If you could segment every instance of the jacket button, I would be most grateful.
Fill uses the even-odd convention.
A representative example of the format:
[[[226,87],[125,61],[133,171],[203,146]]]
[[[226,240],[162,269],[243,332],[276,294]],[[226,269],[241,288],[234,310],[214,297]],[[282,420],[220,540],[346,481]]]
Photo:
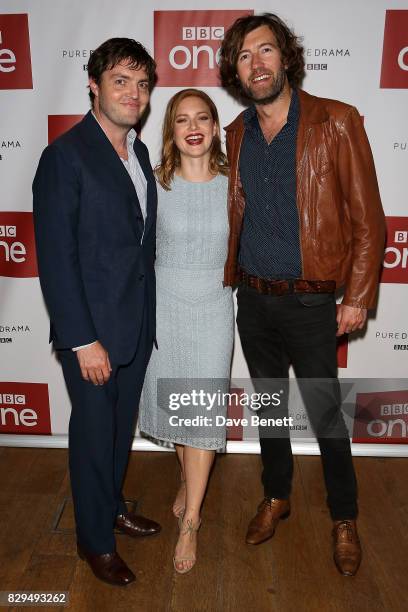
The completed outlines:
[[[139,279],[140,281],[144,279],[144,274],[140,274],[139,277]]]

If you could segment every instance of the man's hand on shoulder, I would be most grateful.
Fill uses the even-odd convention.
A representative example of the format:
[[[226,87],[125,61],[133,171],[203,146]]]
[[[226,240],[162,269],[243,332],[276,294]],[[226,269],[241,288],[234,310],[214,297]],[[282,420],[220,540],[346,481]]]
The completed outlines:
[[[107,352],[99,341],[97,341],[92,344],[76,351],[77,356],[83,379],[91,382],[95,385],[102,385],[108,381],[112,370]]]
[[[354,307],[342,304],[337,305],[337,321],[338,325],[337,336],[341,336],[345,333],[350,333],[358,329],[362,329],[366,323],[367,315],[367,309],[363,308]]]

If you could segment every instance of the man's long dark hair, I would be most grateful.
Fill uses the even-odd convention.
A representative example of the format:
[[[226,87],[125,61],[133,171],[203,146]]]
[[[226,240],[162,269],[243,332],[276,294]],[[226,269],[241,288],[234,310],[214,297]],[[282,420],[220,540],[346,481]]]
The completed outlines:
[[[303,49],[299,39],[277,15],[269,13],[265,13],[261,15],[251,15],[237,19],[226,33],[221,48],[220,72],[222,84],[235,98],[242,98],[243,92],[236,70],[238,55],[242,47],[245,38],[248,33],[264,25],[268,26],[275,36],[282,55],[282,62],[287,66],[286,72],[290,86],[296,88],[300,86],[305,75]]]

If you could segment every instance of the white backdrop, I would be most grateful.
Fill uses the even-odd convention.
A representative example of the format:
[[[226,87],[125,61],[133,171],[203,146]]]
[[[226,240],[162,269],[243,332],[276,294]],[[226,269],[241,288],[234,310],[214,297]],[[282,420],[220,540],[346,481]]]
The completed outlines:
[[[217,103],[222,125],[228,124],[241,109],[217,84],[217,66],[210,67],[219,46],[220,27],[228,27],[242,12],[260,13],[272,9],[269,2],[254,0],[251,7],[241,0],[224,0],[220,3],[180,0],[137,3],[133,0],[58,0],[0,0],[0,186],[0,444],[65,446],[70,409],[61,371],[48,343],[49,324],[37,277],[33,245],[31,184],[41,151],[48,143],[48,129],[60,134],[88,110],[86,66],[91,50],[110,37],[125,36],[140,40],[157,59],[159,80],[151,98],[151,111],[141,135],[149,149],[153,163],[159,156],[161,123],[167,101],[179,89],[187,85],[203,88]],[[332,0],[275,0],[272,8],[304,38],[307,68],[304,88],[312,94],[340,99],[357,106],[364,120],[376,163],[381,193],[389,229],[385,265],[377,311],[371,317],[366,333],[352,339],[339,350],[340,377],[358,379],[352,400],[356,402],[356,393],[376,392],[371,400],[373,444],[353,443],[353,452],[363,454],[408,454],[408,381],[400,380],[408,375],[408,327],[406,313],[408,270],[407,164],[408,158],[407,90],[408,86],[408,8],[402,0],[344,0],[341,4]],[[234,380],[247,378],[248,374],[237,335],[232,374]],[[257,452],[258,445],[236,432],[231,437],[244,439],[228,443],[229,452]],[[294,443],[296,452],[316,452],[316,445],[308,441]],[[136,436],[135,448],[156,448]],[[201,27],[201,40],[190,39],[195,26]],[[202,48],[193,66],[194,46]],[[364,432],[358,431],[353,438],[364,439]]]

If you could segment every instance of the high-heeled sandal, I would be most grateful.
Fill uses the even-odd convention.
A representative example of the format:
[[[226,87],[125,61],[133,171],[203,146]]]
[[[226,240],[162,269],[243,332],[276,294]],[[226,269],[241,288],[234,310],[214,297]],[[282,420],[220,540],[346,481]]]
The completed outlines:
[[[190,571],[194,567],[196,560],[196,556],[192,555],[187,556],[179,557],[173,557],[173,562],[174,568],[177,573],[184,574]],[[189,533],[191,540],[194,532],[198,532],[202,523],[200,518],[198,524],[194,526],[191,519],[187,519],[187,526],[183,532],[183,525],[184,511],[183,514],[179,516],[179,524],[180,534],[185,535]],[[193,561],[191,567],[179,569],[177,566],[177,564],[183,561]]]
[[[178,513],[175,512],[174,507],[176,502],[174,502],[172,508],[174,516],[179,519],[181,515],[182,516],[183,516],[185,511],[185,506],[180,509]],[[186,481],[185,479],[181,479],[180,481],[180,485],[179,489],[180,491],[181,486],[184,485],[184,490],[186,486]]]

